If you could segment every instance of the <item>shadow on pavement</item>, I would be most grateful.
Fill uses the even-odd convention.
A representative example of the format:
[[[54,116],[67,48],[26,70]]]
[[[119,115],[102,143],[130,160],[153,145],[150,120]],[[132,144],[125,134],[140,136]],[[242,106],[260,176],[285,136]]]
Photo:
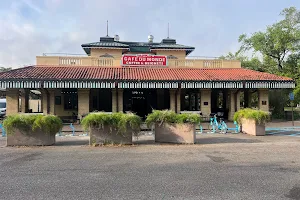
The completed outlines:
[[[89,145],[89,139],[87,138],[80,138],[80,139],[77,137],[71,138],[72,137],[68,138],[56,138],[56,140],[55,145],[52,146],[80,146]]]
[[[219,136],[217,137],[209,137],[197,138],[196,140],[196,144],[214,144],[231,143],[260,143],[261,141],[257,139],[245,139],[237,138],[223,137]]]

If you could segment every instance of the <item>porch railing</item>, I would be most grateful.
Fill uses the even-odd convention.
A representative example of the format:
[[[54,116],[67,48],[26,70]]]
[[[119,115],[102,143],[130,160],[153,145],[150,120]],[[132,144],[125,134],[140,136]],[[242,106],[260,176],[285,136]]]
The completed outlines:
[[[62,66],[88,66],[111,67],[120,67],[121,58],[117,59],[109,58],[103,58],[87,56],[36,56],[36,64],[39,65]],[[195,68],[240,68],[241,66],[240,61],[234,60],[207,59],[194,59],[188,58],[190,59],[168,59],[168,66],[176,68],[182,67]]]

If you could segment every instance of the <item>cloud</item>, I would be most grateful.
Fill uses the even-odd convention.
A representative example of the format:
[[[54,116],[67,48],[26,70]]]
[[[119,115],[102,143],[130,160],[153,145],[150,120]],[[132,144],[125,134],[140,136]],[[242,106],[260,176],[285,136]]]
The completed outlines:
[[[226,3],[222,0],[205,1],[195,0],[188,1],[184,0],[166,0],[162,1],[156,0],[149,1],[131,0],[91,0],[87,1],[75,0],[12,0],[1,2],[0,13],[0,66],[17,67],[30,64],[35,64],[35,56],[45,53],[69,53],[80,54],[84,53],[80,45],[85,43],[98,41],[100,36],[106,36],[106,20],[109,20],[109,35],[119,34],[121,40],[140,41],[147,41],[148,34],[153,34],[156,42],[167,37],[167,24],[170,23],[170,37],[176,39],[178,43],[197,47],[194,56],[219,56],[238,49],[237,39],[239,35],[245,32],[253,32],[262,27],[264,23],[272,22],[272,16],[277,17],[281,9],[290,5],[281,5],[277,7],[274,3],[257,8],[256,3],[248,2],[244,10],[245,5],[236,0]],[[268,13],[260,12],[253,15],[258,8],[262,12],[267,6]]]
[[[31,0],[20,0],[25,4],[31,9],[39,13],[42,13],[42,10],[36,5],[38,4],[34,4]]]

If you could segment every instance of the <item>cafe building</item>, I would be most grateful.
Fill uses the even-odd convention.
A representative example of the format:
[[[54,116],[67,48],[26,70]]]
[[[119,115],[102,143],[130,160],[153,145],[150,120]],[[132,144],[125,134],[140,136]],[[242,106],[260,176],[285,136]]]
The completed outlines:
[[[76,55],[48,54],[36,57],[36,65],[16,69],[0,73],[0,88],[6,88],[7,108],[7,115],[15,114],[20,112],[24,113],[28,112],[29,90],[39,90],[41,94],[41,113],[57,115],[63,118],[81,117],[94,111],[117,112],[125,112],[130,111],[144,117],[154,109],[171,109],[178,113],[185,112],[192,112],[201,113],[203,117],[207,117],[212,113],[219,113],[231,121],[235,112],[242,107],[249,107],[252,103],[248,100],[255,92],[258,97],[257,108],[265,111],[269,111],[268,91],[272,89],[289,88],[295,88],[295,82],[289,78],[242,68],[240,61],[233,60],[212,59],[188,56],[194,51],[195,47],[178,44],[175,39],[166,38],[156,42],[151,34],[144,42],[138,42],[122,41],[117,34],[113,37],[106,36],[95,42],[82,44],[85,55],[80,56]]]

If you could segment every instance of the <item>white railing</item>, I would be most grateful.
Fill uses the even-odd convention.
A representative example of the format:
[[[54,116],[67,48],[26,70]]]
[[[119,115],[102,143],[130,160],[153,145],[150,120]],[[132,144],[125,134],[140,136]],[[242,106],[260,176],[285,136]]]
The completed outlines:
[[[73,58],[63,57],[59,57],[59,65],[68,65],[66,66],[72,65],[77,66],[77,65],[81,66],[82,64],[83,63],[81,58],[80,57],[76,58],[72,57]]]
[[[120,59],[106,58],[93,57],[87,56],[83,57],[75,56],[37,56],[37,65],[41,65],[64,66],[92,66],[115,67],[120,67]],[[241,66],[240,61],[233,60],[203,59],[168,59],[168,66],[176,68],[184,67],[191,68],[240,68]]]

